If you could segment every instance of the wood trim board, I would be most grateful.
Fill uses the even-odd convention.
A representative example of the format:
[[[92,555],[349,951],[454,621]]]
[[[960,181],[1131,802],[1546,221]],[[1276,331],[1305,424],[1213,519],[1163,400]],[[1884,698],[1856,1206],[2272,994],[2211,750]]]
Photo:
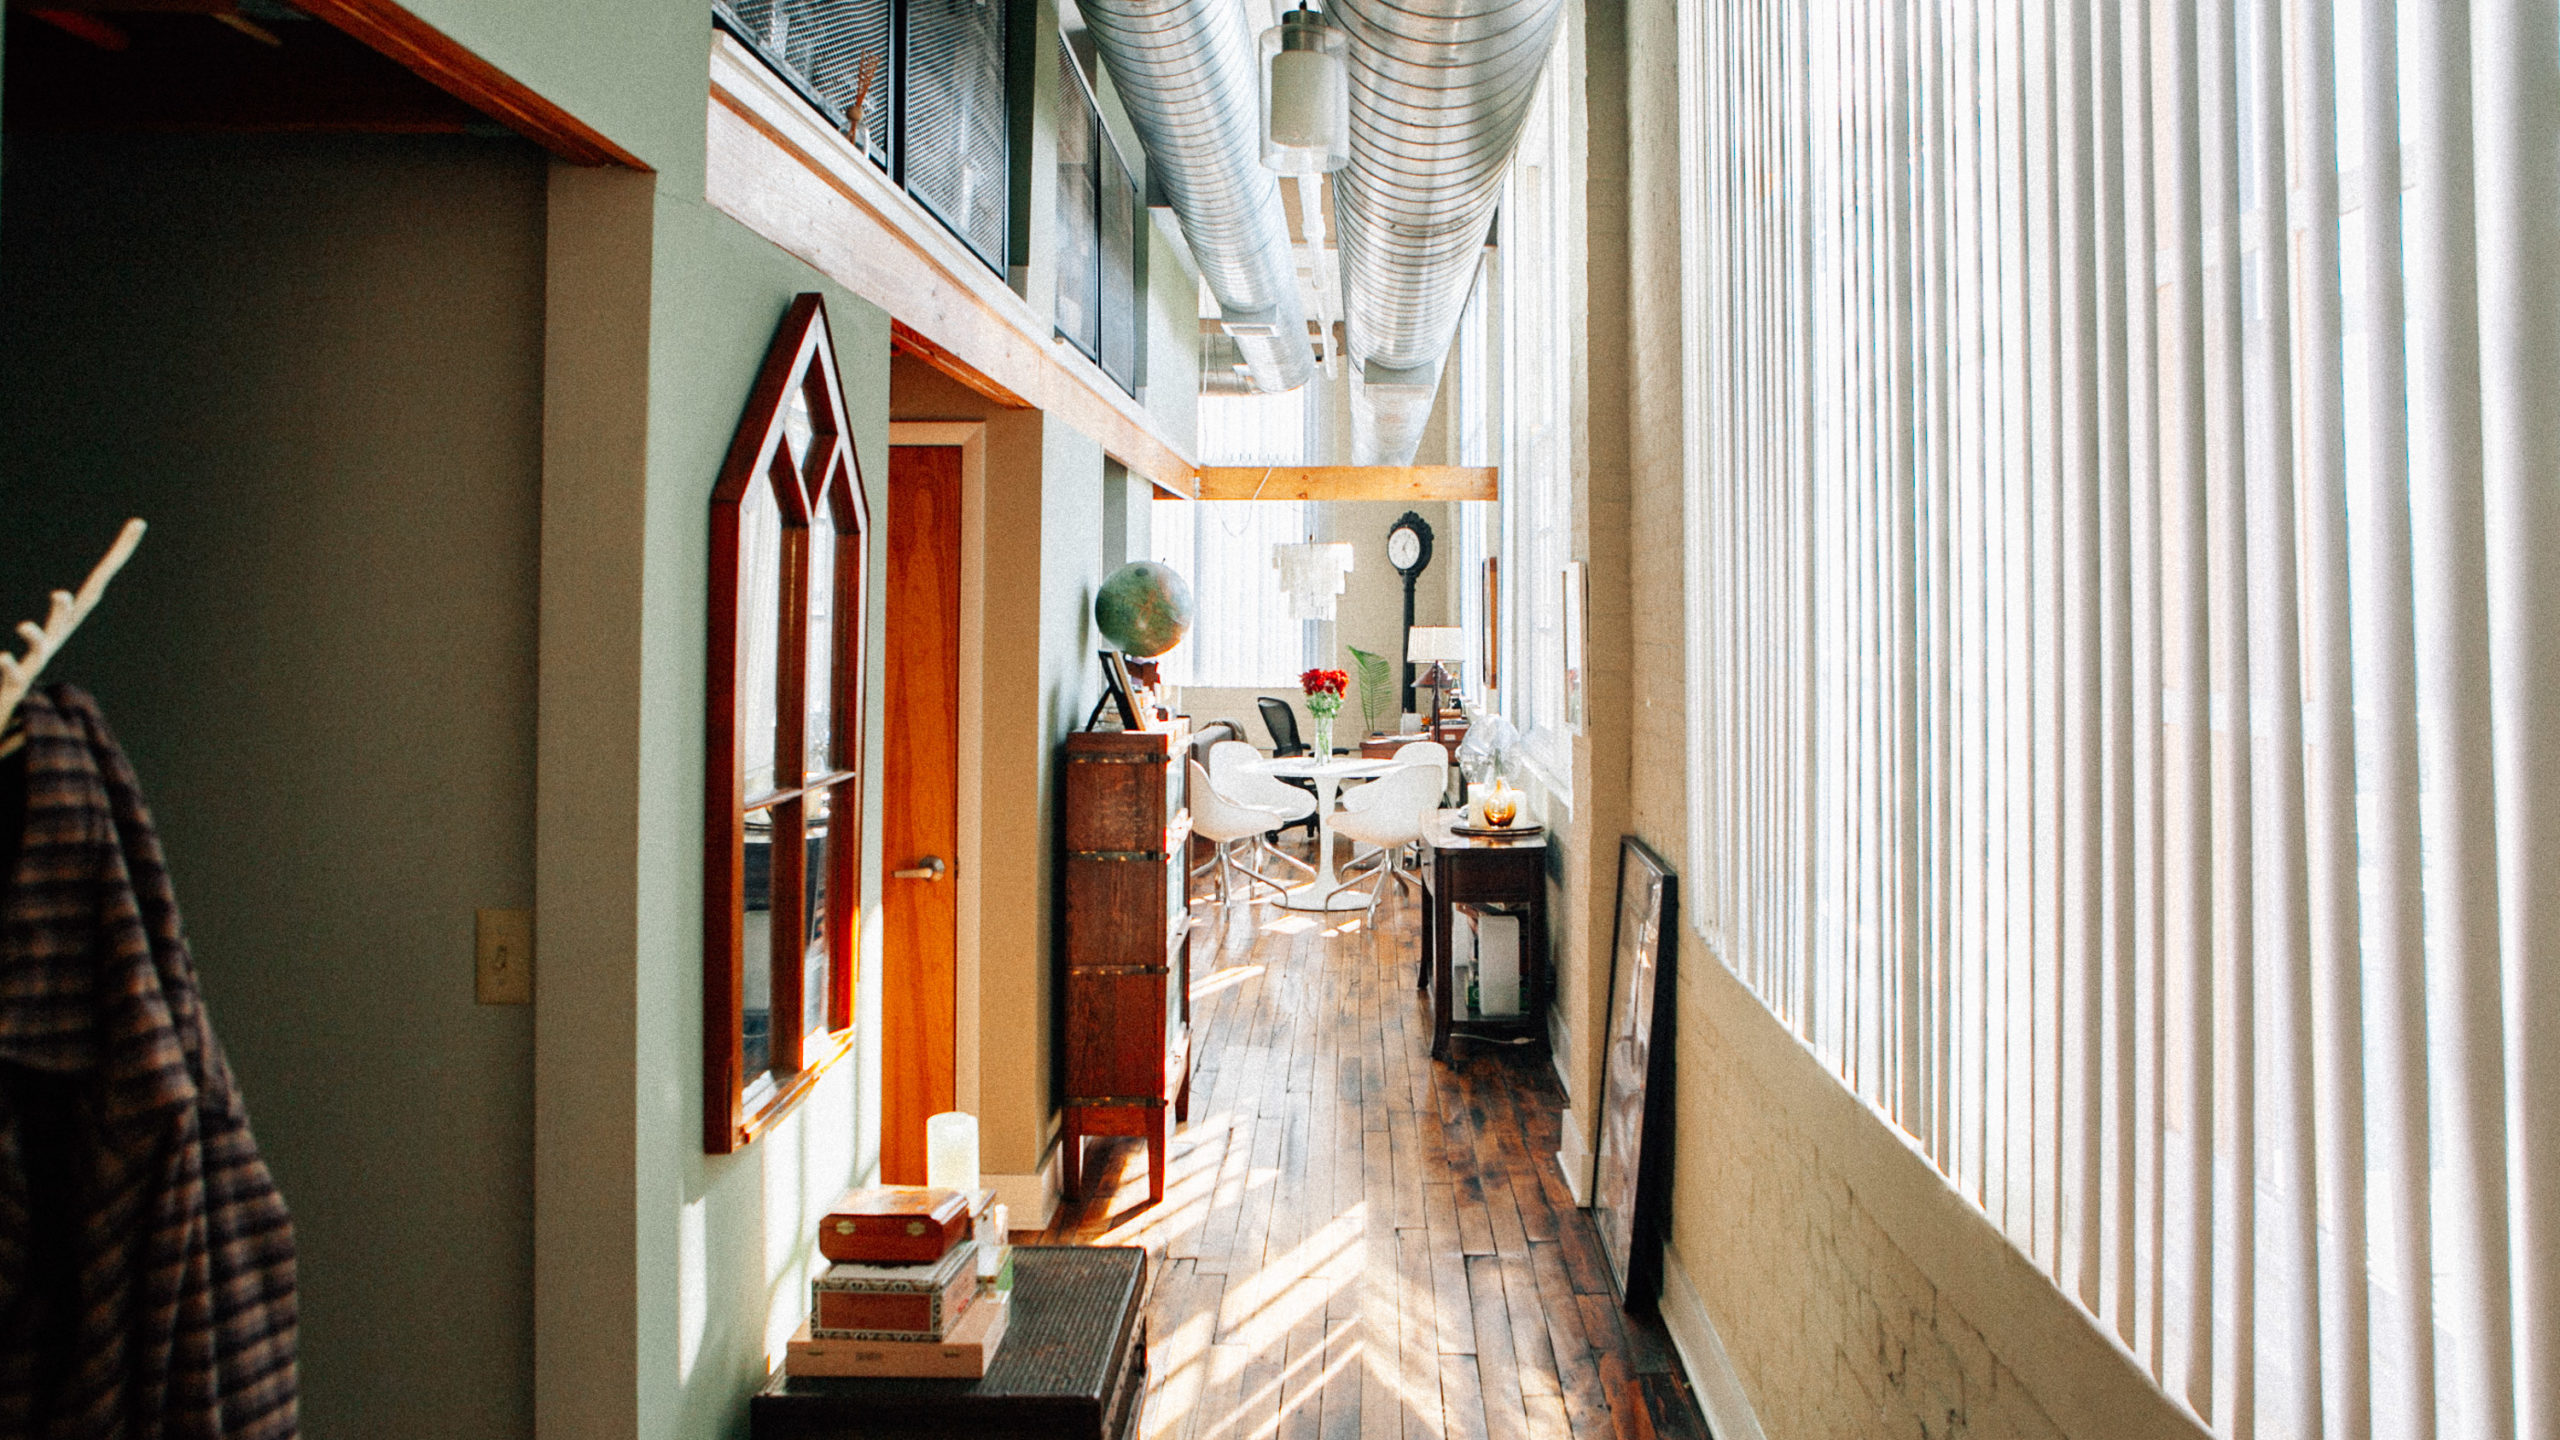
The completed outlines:
[[[297,0],[297,8],[327,23],[566,160],[583,165],[616,165],[643,172],[653,168],[542,95],[391,0]]]
[[[1500,492],[1497,466],[1201,466],[1198,471],[1198,500],[1305,500],[1427,502],[1496,500]]]

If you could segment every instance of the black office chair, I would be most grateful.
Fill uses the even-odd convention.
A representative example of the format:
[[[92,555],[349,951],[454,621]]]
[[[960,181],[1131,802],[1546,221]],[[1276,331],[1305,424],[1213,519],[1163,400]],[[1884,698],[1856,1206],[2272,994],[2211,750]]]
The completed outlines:
[[[1265,725],[1273,740],[1273,758],[1285,758],[1309,755],[1311,749],[1300,737],[1293,708],[1284,700],[1264,695],[1256,700]],[[1313,779],[1283,776],[1278,778],[1313,795],[1318,793]],[[1317,818],[1311,815],[1293,825],[1303,826],[1311,837],[1318,833]]]

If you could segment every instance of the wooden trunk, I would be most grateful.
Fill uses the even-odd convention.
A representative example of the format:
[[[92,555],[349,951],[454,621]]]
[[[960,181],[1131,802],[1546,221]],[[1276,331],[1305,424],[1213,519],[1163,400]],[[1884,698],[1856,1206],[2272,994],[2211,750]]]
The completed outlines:
[[[1189,918],[1187,900],[1189,816],[1184,790],[1188,747],[1170,732],[1132,731],[1073,733],[1064,744],[1062,877],[1064,915],[1059,981],[1065,1019],[1064,1184],[1070,1195],[1082,1189],[1082,1144],[1088,1136],[1141,1136],[1150,1143],[1150,1196],[1162,1199],[1170,1122],[1187,1119],[1189,1083]]]

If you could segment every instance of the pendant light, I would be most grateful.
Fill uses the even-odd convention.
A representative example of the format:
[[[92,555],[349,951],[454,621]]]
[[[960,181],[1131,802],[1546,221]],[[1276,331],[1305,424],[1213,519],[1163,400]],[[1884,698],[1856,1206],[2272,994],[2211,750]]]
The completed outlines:
[[[1262,33],[1262,162],[1267,168],[1282,174],[1319,174],[1342,168],[1349,159],[1349,99],[1346,34],[1302,2],[1278,24]]]

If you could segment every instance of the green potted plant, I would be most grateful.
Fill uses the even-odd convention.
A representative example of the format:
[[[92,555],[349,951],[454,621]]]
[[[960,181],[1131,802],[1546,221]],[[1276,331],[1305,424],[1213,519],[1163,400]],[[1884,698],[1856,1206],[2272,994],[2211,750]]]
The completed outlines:
[[[1391,664],[1383,657],[1356,647],[1348,647],[1355,664],[1365,728],[1364,734],[1373,735],[1382,733],[1382,717],[1393,712],[1394,684]]]

